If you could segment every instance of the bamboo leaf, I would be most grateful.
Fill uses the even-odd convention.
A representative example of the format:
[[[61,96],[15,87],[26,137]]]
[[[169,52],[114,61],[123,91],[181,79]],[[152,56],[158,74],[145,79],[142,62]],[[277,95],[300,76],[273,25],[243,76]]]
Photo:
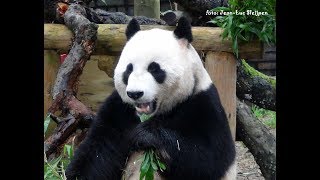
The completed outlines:
[[[232,45],[233,51],[234,51],[237,58],[238,58],[238,42],[236,37],[233,42],[233,47]]]
[[[51,119],[50,114],[50,112],[46,117],[44,121],[44,133],[46,133],[48,127]]]
[[[144,180],[143,179],[146,175],[150,166],[150,161],[149,163],[150,159],[149,155],[146,151],[144,155],[144,159],[141,165],[140,170],[140,180]]]
[[[101,0],[101,2],[102,2],[107,6],[106,0]]]
[[[58,164],[62,158],[61,154],[60,156],[55,159],[54,159],[47,164],[51,164],[49,165],[53,168],[56,168]]]
[[[151,161],[151,165],[154,171],[157,171],[158,169],[158,168],[155,162],[153,161]]]
[[[142,114],[140,117],[140,121],[143,122],[150,119],[151,116],[146,114]]]
[[[213,19],[213,20],[207,22],[207,23],[211,23],[216,24],[218,23],[218,21]]]
[[[276,41],[276,37],[275,32],[276,28],[275,9],[275,0],[257,0],[259,1],[245,0],[241,1],[237,0],[228,0],[229,7],[218,7],[213,9],[213,11],[220,11],[233,12],[233,14],[236,10],[239,12],[247,12],[247,10],[263,12],[267,12],[269,15],[263,15],[259,16],[249,15],[248,14],[244,16],[231,14],[214,18],[212,22],[223,29],[223,32],[221,36],[223,40],[226,38],[231,39],[232,43],[232,48],[235,54],[238,54],[238,43],[241,41],[249,41],[257,37],[260,41],[268,43],[272,42],[275,43]],[[239,29],[245,30],[242,32],[241,30],[239,33]]]
[[[164,172],[162,171],[166,170],[166,168],[165,164],[159,161],[157,161],[158,163],[158,165],[161,171]]]
[[[217,12],[222,11],[230,11],[230,8],[226,7],[217,7],[215,8],[214,8],[211,10]]]
[[[149,169],[146,174],[145,179],[146,180],[153,180],[154,178],[154,171],[152,167],[149,167]]]

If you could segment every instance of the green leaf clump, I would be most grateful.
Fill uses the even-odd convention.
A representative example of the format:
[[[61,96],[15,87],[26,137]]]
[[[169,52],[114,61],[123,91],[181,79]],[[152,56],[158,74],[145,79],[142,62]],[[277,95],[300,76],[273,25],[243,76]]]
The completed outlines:
[[[146,114],[142,114],[141,116],[140,114],[140,121],[142,122],[146,121],[150,119],[151,115]]]
[[[166,168],[165,164],[159,160],[161,159],[159,157],[153,150],[149,150],[144,152],[143,161],[141,164],[140,171],[140,180],[153,180],[154,178],[154,172],[158,171],[159,170],[163,172]]]
[[[69,164],[71,161],[74,155],[74,146],[72,145],[65,144],[63,149],[63,153],[59,156],[49,161],[48,160],[45,153],[44,154],[44,180],[66,180],[65,169]],[[45,119],[44,124],[44,133],[46,132],[51,119],[50,116],[50,114],[48,114]]]
[[[58,180],[56,179],[62,180],[66,180],[65,169],[69,164],[70,163],[72,158],[73,158],[73,154],[74,150],[73,146],[69,145],[66,144],[64,147],[63,152],[61,155],[56,158],[49,161],[48,161],[45,156],[44,173],[44,180]]]
[[[247,42],[252,40],[257,39],[268,44],[275,43],[276,41],[276,17],[275,8],[276,0],[228,0],[229,6],[227,7],[217,7],[211,10],[219,14],[209,22],[215,24],[223,29],[222,38],[225,39],[231,39],[232,43],[232,48],[236,56],[238,57],[239,47],[239,42]],[[264,14],[259,14],[259,12]]]

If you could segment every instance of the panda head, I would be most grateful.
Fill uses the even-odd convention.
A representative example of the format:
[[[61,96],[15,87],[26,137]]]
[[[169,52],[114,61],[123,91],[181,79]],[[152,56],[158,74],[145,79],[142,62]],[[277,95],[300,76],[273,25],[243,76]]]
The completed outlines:
[[[154,29],[142,31],[137,21],[133,18],[129,23],[126,30],[127,42],[122,52],[114,73],[114,77],[115,87],[123,101],[134,106],[138,115],[145,114],[151,115],[166,113],[179,103],[183,102],[194,93],[204,88],[203,83],[199,82],[199,72],[203,71],[203,66],[200,58],[190,43],[192,41],[191,26],[186,18],[180,18],[176,28],[173,32],[159,29]],[[208,81],[204,86],[210,86]]]

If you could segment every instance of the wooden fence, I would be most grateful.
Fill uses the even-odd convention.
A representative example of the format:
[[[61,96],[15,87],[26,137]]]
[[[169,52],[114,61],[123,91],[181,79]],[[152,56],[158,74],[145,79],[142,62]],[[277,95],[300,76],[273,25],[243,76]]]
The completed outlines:
[[[200,57],[204,60],[204,65],[217,88],[220,95],[221,100],[226,112],[233,137],[235,138],[236,116],[236,60],[232,52],[232,46],[230,41],[222,40],[220,36],[222,32],[222,28],[204,27],[193,27],[192,30],[194,40],[192,44],[196,50],[200,53]],[[126,42],[125,31],[127,25],[121,24],[99,24],[96,48],[94,54],[91,58],[97,58],[109,62],[98,68],[107,71],[108,75],[112,77],[114,67],[122,49]],[[72,33],[66,26],[59,24],[44,24],[44,39],[45,61],[49,61],[49,56],[53,55],[46,50],[51,50],[59,52],[68,52],[72,43]],[[239,57],[246,59],[259,59],[262,55],[262,44],[257,41],[256,41],[239,45]],[[169,26],[145,25],[141,25],[142,30],[157,28],[169,30],[174,30],[175,27]],[[45,62],[45,76],[55,75],[56,71],[49,69],[50,63]],[[51,78],[52,82],[45,82],[44,93],[48,92],[54,80]],[[52,68],[56,69],[57,67],[56,63],[52,63]],[[50,104],[50,97],[45,96],[49,102]]]

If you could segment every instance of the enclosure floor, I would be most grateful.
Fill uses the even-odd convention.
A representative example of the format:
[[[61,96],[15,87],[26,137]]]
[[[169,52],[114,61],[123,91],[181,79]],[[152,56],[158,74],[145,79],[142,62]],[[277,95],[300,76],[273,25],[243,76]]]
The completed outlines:
[[[236,149],[237,157],[236,155],[237,165],[237,180],[265,180],[265,178],[263,177],[259,168],[259,166],[256,162],[253,156],[250,152],[248,148],[244,145],[242,141],[236,141]]]

